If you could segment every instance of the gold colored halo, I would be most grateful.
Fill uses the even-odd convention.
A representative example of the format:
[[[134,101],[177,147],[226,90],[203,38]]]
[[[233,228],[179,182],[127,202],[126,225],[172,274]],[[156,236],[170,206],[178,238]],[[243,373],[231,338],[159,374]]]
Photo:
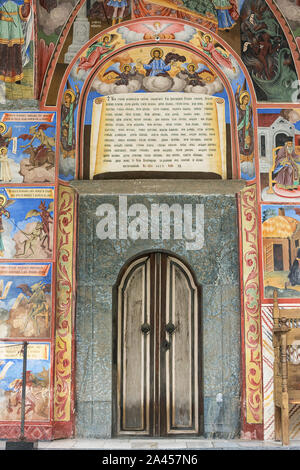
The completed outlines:
[[[106,34],[106,36],[105,34],[102,38],[102,40],[103,42],[105,38],[108,38],[109,42],[111,41],[111,36]]]
[[[155,47],[157,48],[153,48],[150,53],[151,57],[154,58],[154,53],[155,51],[159,51],[160,55],[159,59],[160,58],[163,56],[163,50],[159,48]]]
[[[242,104],[243,98],[246,96],[248,96],[250,102],[250,95],[248,91],[243,91],[240,95],[239,99],[240,103],[241,104]]]
[[[1,133],[5,133],[7,128],[6,124],[4,122],[0,121],[0,131]],[[3,128],[3,131],[1,131],[1,128]]]
[[[64,99],[66,95],[67,94],[71,95],[71,102],[73,103],[75,100],[75,94],[73,90],[71,89],[67,89],[64,93]]]
[[[125,67],[129,67],[131,71],[131,65],[129,64],[125,64],[127,63],[123,64],[120,68],[121,72],[124,72],[125,71]]]
[[[0,201],[0,205],[4,206],[6,204],[7,200],[7,198],[4,194],[0,193],[0,200],[3,199],[3,202],[2,205]]]
[[[203,35],[203,39],[205,40],[205,38],[209,38],[210,42],[212,41],[212,36],[209,34],[207,33]]]
[[[193,66],[194,70],[195,71],[196,71],[196,67],[194,63],[189,63],[187,66],[187,70],[189,70],[190,66]]]

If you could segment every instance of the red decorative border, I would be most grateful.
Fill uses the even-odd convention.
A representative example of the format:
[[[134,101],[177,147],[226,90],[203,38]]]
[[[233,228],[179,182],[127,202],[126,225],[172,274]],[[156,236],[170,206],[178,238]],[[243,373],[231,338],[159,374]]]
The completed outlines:
[[[44,425],[34,424],[26,425],[25,423],[24,430],[25,439],[29,441],[48,440],[52,439],[52,425]],[[4,439],[9,441],[12,440],[19,440],[21,433],[20,425],[16,424],[0,424],[0,439]]]
[[[241,237],[241,273],[242,281],[241,285],[242,303],[242,366],[244,373],[243,381],[242,432],[242,437],[254,439],[263,439],[263,398],[262,375],[261,326],[260,309],[259,268],[258,233],[258,223],[256,185],[252,185],[245,188],[241,193],[240,209]]]
[[[58,189],[58,215],[57,238],[56,293],[56,327],[55,350],[54,405],[54,422],[72,423],[73,417],[74,402],[73,389],[74,359],[74,349],[73,345],[74,337],[74,311],[75,301],[74,278],[75,274],[74,253],[74,235],[76,226],[75,217],[75,191],[68,186],[60,185]]]

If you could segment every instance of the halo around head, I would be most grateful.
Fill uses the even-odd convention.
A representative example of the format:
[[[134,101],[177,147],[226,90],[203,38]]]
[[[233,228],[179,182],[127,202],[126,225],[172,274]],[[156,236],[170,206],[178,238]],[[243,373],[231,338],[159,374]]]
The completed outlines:
[[[163,55],[163,53],[162,49],[155,47],[157,48],[153,48],[150,53],[151,57],[154,58],[154,53],[155,51],[159,51],[160,56],[159,57],[160,59]]]
[[[131,69],[131,65],[129,64],[125,64],[127,63],[123,64],[120,68],[121,72],[124,72],[127,66],[128,68],[129,66],[130,71]]]
[[[75,100],[75,94],[73,90],[71,89],[67,89],[64,93],[64,99],[65,97],[68,93],[71,97],[71,102],[73,103]]]
[[[0,193],[0,202],[1,205],[5,205],[7,201],[7,198],[4,194]],[[2,199],[3,201],[2,203],[1,201]]]
[[[108,42],[110,42],[111,38],[111,36],[107,34],[102,37],[102,41],[105,41],[103,40],[108,39]]]
[[[250,102],[250,95],[248,91],[244,91],[242,92],[241,92],[239,100],[240,100],[240,104],[242,104],[243,100],[244,97],[247,96]]]
[[[5,123],[1,121],[0,122],[0,133],[4,133],[6,131],[7,127]]]
[[[194,63],[190,63],[187,65],[187,69],[188,71],[190,67],[193,67],[194,70],[196,70],[196,67]]]
[[[207,33],[203,35],[203,37],[204,41],[207,37],[208,38],[210,43],[212,40],[212,36],[209,34]]]

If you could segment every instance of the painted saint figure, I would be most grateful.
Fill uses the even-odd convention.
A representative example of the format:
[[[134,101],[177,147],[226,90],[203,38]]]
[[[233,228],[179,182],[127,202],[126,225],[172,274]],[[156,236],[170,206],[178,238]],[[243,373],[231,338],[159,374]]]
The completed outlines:
[[[105,35],[102,39],[94,43],[88,48],[86,56],[80,58],[79,64],[77,68],[77,72],[82,69],[83,70],[88,70],[92,68],[98,61],[102,59],[105,55],[114,50],[114,49],[118,43],[114,37],[116,35]]]
[[[185,75],[187,75],[187,79],[188,85],[193,86],[205,86],[205,84],[200,78],[197,72],[196,71],[196,66],[192,63],[187,65],[187,70],[183,70],[181,73]]]
[[[238,127],[238,132],[239,144],[240,150],[241,162],[252,162],[253,158],[253,152],[254,148],[253,135],[252,118],[253,114],[252,107],[250,101],[250,97],[249,93],[246,89],[240,90],[240,84],[235,95],[236,100],[236,104],[239,112]]]
[[[279,150],[275,159],[275,168],[273,173],[277,186],[284,189],[290,190],[294,190],[298,188],[299,184],[299,169],[297,163],[298,161],[300,164],[300,156],[295,153],[293,146],[293,139],[294,138],[290,137],[285,140],[285,145]]]
[[[288,276],[289,281],[285,283],[285,288],[287,289],[289,285],[293,286],[298,285],[300,285],[300,249],[298,249],[296,257],[292,265],[289,273]]]
[[[136,69],[137,68],[133,67],[133,71],[131,65],[127,64],[126,64],[121,68],[121,72],[118,79],[115,83],[117,86],[126,85],[126,87],[129,83],[130,78],[134,78],[136,75]]]
[[[8,148],[8,146],[10,142],[12,139],[12,127],[7,128],[6,124],[4,122],[0,122],[0,147],[4,147]]]
[[[147,71],[146,74],[152,76],[168,76],[167,72],[171,70],[171,64],[166,64],[164,60],[162,59],[163,55],[163,51],[159,48],[154,48],[150,53],[150,54],[152,58],[149,62],[148,64],[143,64],[144,69]]]
[[[79,98],[79,89],[77,85],[75,87],[76,93],[70,88],[65,91],[64,96],[64,102],[61,108],[61,149],[63,158],[75,158],[75,147],[76,143],[75,132],[75,121],[74,123],[75,115],[75,110],[78,104]]]
[[[217,12],[218,24],[219,29],[224,30],[231,29],[236,23],[239,17],[239,14],[237,6],[237,0],[211,0]]]
[[[107,5],[113,7],[112,24],[113,25],[114,25],[118,22],[119,23],[121,22],[124,16],[125,9],[128,5],[127,0],[108,0]]]
[[[26,42],[24,31],[21,23],[27,21],[30,15],[31,9],[30,4],[30,0],[24,0],[24,4],[20,6],[12,0],[8,0],[0,6],[0,80],[1,80],[7,83],[15,83],[19,84],[23,77],[23,58],[22,49]]]

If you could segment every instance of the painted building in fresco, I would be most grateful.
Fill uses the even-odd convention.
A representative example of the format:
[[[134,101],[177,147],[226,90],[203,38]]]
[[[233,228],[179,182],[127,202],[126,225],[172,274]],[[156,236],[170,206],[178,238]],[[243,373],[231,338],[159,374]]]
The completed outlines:
[[[0,21],[0,439],[17,439],[20,433],[24,341],[27,345],[25,436],[33,441],[75,437],[161,437],[192,436],[269,440],[274,439],[272,311],[274,289],[283,305],[300,307],[300,285],[290,274],[300,249],[300,6],[297,0],[197,0],[89,0],[6,0]],[[300,407],[294,404],[290,409],[290,437],[300,437]]]

